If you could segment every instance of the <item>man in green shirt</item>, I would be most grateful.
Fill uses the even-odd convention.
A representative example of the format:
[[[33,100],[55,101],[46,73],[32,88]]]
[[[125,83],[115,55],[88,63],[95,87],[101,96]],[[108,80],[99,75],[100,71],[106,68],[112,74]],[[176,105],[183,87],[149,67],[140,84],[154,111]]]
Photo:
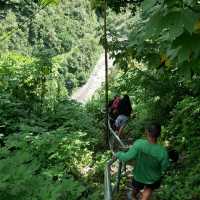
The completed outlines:
[[[119,160],[124,161],[135,160],[133,172],[133,181],[132,186],[133,184],[132,200],[135,200],[138,193],[143,189],[142,196],[142,200],[149,200],[152,194],[153,190],[159,188],[161,180],[161,177],[169,164],[168,154],[166,149],[158,143],[157,145],[157,139],[160,135],[161,130],[161,126],[155,123],[148,126],[145,131],[147,135],[147,139],[140,139],[136,140],[132,147],[130,148],[128,152],[116,152],[116,156]]]

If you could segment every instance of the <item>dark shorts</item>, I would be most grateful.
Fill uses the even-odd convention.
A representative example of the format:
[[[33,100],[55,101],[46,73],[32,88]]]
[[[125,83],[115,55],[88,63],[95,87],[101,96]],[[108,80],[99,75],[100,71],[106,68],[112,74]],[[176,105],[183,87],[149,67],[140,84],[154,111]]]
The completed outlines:
[[[151,184],[147,184],[141,183],[133,179],[132,182],[133,189],[137,190],[138,191],[144,189],[146,187],[151,189],[154,190],[159,188],[161,183],[161,180],[159,180]]]

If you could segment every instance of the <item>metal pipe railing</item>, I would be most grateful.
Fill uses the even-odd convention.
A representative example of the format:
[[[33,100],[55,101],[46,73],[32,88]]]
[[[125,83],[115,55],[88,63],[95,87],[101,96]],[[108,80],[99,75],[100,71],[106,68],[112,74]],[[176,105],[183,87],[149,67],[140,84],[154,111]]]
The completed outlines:
[[[128,147],[121,141],[121,140],[114,130],[112,128],[110,123],[110,119],[109,118],[108,123],[109,130],[112,136],[114,136],[114,137],[119,144],[120,144],[121,148],[125,148],[124,149]]]
[[[118,168],[117,175],[115,181],[115,183],[112,187],[111,178],[111,167],[117,160],[118,159],[113,160],[113,159],[108,161],[104,172],[104,199],[107,200],[112,200],[113,198],[113,194],[119,191],[119,186],[121,177],[122,167],[122,162],[119,162],[118,164]]]
[[[119,192],[120,180],[121,180],[122,166],[122,162],[120,161],[119,160],[118,171],[116,178],[116,184],[114,188],[113,189],[113,193],[114,193],[117,192],[115,193]]]
[[[112,146],[117,145],[117,150],[120,150],[125,151],[129,149],[129,146],[124,143],[119,137],[116,132],[112,129],[110,122],[110,118],[108,122],[109,132],[109,145],[110,149],[114,155],[115,151],[114,153],[114,147]]]
[[[107,200],[112,200],[112,192],[111,177],[111,172],[110,174],[111,169],[111,165],[115,162],[114,160],[110,160],[109,162],[108,160],[104,173],[104,199]]]
[[[112,186],[111,179],[111,166],[117,161],[112,159],[108,161],[106,167],[105,166],[104,177],[104,199],[107,200],[112,200],[113,198],[113,194],[119,191],[120,182],[122,170],[122,167],[123,163],[119,161],[117,171],[117,175],[116,177],[114,186]],[[108,121],[109,133],[110,137],[109,138],[109,142],[110,148],[114,156],[113,144],[111,144],[111,137],[119,144],[119,148],[125,150],[129,149],[128,148],[128,146],[124,144],[116,133],[112,128],[110,122],[110,118]]]

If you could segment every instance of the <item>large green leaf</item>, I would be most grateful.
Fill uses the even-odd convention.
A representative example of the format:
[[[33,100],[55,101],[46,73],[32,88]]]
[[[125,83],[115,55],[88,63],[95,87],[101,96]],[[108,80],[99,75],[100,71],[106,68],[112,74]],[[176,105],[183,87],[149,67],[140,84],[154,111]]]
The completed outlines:
[[[182,12],[182,21],[186,30],[191,34],[194,32],[195,23],[197,22],[200,16],[200,14],[199,14],[192,12],[192,10],[187,9],[183,9]]]
[[[142,8],[144,11],[144,12],[148,11],[153,8],[158,1],[159,0],[154,0],[148,1],[150,0],[146,0],[142,2]]]

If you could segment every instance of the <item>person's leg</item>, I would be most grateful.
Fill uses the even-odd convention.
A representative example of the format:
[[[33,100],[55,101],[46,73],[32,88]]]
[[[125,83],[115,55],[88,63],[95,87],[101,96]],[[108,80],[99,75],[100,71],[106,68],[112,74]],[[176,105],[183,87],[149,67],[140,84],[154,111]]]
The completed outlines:
[[[141,191],[133,188],[132,193],[132,200],[137,200],[137,194]]]
[[[137,196],[141,189],[142,190],[144,188],[144,184],[137,181],[133,179],[132,182],[132,200],[137,200]]]
[[[119,130],[118,131],[118,136],[120,137],[123,133],[124,126],[121,126]]]
[[[142,199],[140,200],[150,200],[153,190],[150,188],[145,187],[143,192],[142,193]]]
[[[124,115],[119,115],[116,120],[115,123],[115,124],[118,129],[118,136],[122,135],[123,131],[124,128],[128,120],[128,117]]]

